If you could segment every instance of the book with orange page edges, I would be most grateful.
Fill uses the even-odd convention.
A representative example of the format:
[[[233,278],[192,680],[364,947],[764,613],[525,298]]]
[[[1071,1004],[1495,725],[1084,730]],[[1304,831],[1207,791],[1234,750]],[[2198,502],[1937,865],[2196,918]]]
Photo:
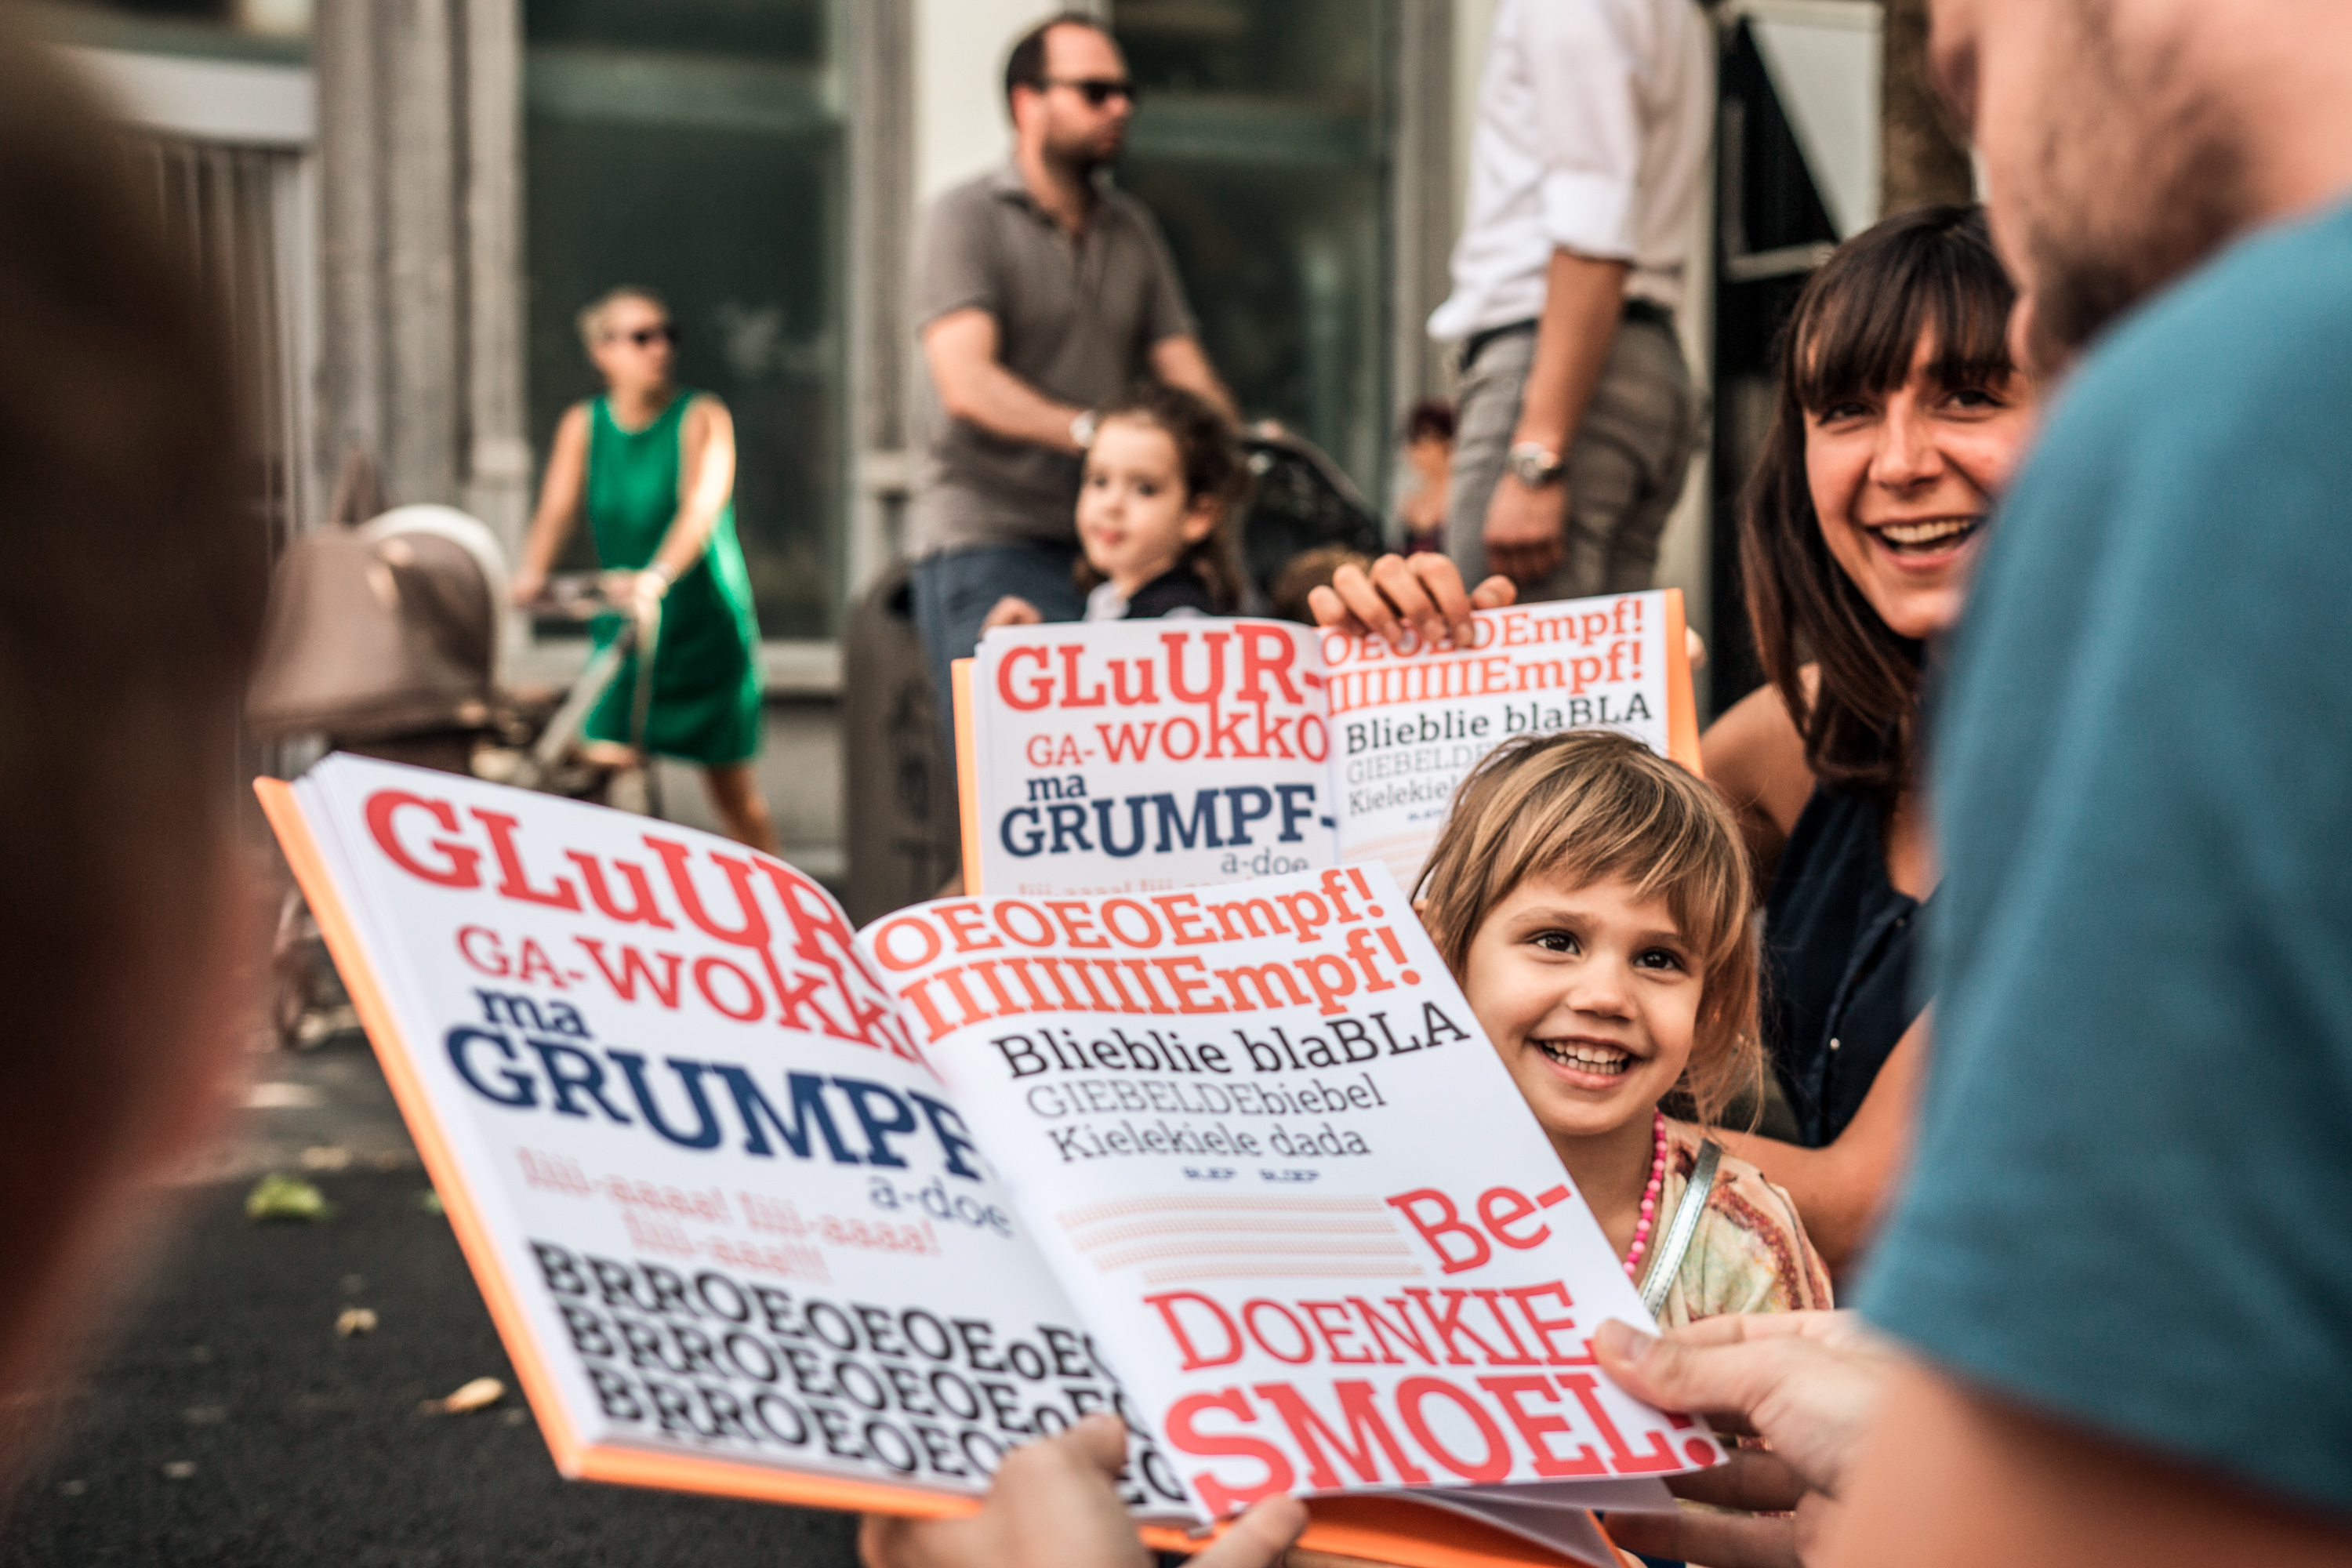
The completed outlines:
[[[1469,645],[1401,643],[1265,620],[1192,617],[992,628],[953,670],[964,891],[1013,894],[1149,892],[1380,860],[1410,889],[1436,839],[1455,786],[1481,757],[1513,738],[1577,729],[1616,730],[1700,773],[1697,722],[1680,592],[1670,589],[1475,612]]]
[[[1644,1406],[1601,1376],[1589,1338],[1602,1320],[1651,1321],[1385,867],[1377,863],[1154,894],[934,900],[853,931],[824,889],[782,862],[677,826],[461,777],[339,754],[294,783],[256,786],[386,1073],[561,1472],[582,1479],[920,1517],[971,1510],[1005,1451],[1100,1409],[1123,1415],[1133,1436],[1120,1490],[1150,1541],[1183,1551],[1256,1497],[1291,1490],[1309,1499],[1314,1549],[1427,1568],[1616,1560],[1589,1510],[1671,1509],[1663,1479],[1722,1458],[1703,1424]]]

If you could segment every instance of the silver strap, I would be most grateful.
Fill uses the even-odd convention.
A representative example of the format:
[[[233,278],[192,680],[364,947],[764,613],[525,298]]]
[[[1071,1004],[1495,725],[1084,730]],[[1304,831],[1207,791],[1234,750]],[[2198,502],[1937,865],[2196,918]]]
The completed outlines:
[[[1654,1317],[1663,1305],[1702,1218],[1717,1173],[1723,1149],[1712,1140],[1704,1141],[1686,1187],[1670,1225],[1652,1256],[1642,1293],[1643,1306]]]

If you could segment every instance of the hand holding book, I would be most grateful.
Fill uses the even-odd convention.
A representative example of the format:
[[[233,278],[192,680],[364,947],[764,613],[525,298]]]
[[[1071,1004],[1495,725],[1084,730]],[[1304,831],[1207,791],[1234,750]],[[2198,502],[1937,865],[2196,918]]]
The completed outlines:
[[[1139,893],[1380,860],[1410,889],[1445,819],[1453,791],[1478,760],[1513,737],[1593,728],[1623,731],[1697,772],[1697,732],[1680,593],[1675,589],[1512,607],[1470,608],[1449,568],[1421,570],[1394,556],[1376,566],[1385,588],[1366,597],[1391,617],[1389,637],[1244,618],[1000,626],[986,633],[975,658],[956,665],[966,890],[999,894]],[[1421,619],[1467,615],[1465,628],[1444,625],[1434,639],[1391,611],[1416,603]]]
[[[1588,1340],[1605,1318],[1647,1321],[1632,1288],[1384,868],[1336,868],[1228,887],[1146,894],[948,900],[899,911],[853,938],[831,899],[791,867],[687,829],[450,775],[336,756],[264,800],[352,993],[562,1469],[578,1477],[941,1518],[972,1510],[1007,1455],[1107,1410],[1130,1426],[1120,1499],[1162,1542],[1288,1489],[1323,1493],[1309,1545],[1412,1563],[1611,1560],[1585,1510],[1668,1507],[1660,1478],[1720,1460],[1705,1427],[1635,1403],[1601,1377]]]
[[[1095,1415],[1055,1437],[1034,1443],[1008,1456],[978,1514],[952,1520],[917,1520],[869,1513],[860,1530],[859,1554],[866,1568],[1013,1568],[1049,1562],[1066,1568],[1146,1568],[1150,1561],[1117,1492],[1116,1480],[1128,1453],[1129,1435],[1116,1417]],[[1264,1500],[1235,1519],[1216,1541],[1190,1560],[1193,1568],[1270,1568],[1307,1525],[1307,1510],[1285,1494]]]
[[[1517,603],[1517,586],[1510,578],[1497,574],[1467,590],[1454,562],[1441,552],[1428,551],[1408,555],[1382,555],[1368,570],[1350,563],[1340,565],[1328,587],[1318,587],[1308,596],[1318,627],[1358,637],[1375,637],[1393,647],[1416,641],[1431,647],[1449,639],[1466,646],[1473,637],[1473,610],[1503,608]]]

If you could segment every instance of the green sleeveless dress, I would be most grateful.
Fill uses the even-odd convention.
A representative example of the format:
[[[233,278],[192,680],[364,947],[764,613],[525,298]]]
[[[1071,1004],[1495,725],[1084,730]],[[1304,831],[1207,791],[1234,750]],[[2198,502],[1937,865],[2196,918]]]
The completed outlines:
[[[673,583],[663,602],[646,744],[651,752],[713,767],[744,762],[758,754],[761,734],[758,630],[730,498],[719,515],[698,562]],[[649,426],[633,432],[617,424],[604,396],[590,405],[591,434],[586,468],[585,510],[600,562],[607,570],[640,570],[650,563],[678,510],[682,417],[697,394],[684,388]],[[591,739],[630,743],[637,662],[633,655],[585,722]],[[608,614],[592,624],[594,647],[601,650],[620,634],[625,618]]]

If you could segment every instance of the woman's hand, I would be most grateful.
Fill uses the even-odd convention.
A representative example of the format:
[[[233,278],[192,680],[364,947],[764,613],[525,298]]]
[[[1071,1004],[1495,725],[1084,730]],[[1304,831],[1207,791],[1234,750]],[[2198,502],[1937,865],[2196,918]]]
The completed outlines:
[[[544,593],[546,585],[546,574],[543,569],[527,564],[517,570],[509,582],[509,602],[518,608],[528,608],[537,602]]]
[[[616,610],[641,615],[660,604],[672,581],[664,573],[649,570],[634,571],[615,570],[603,573],[598,581],[606,597]]]
[[[1009,595],[1001,598],[984,617],[982,626],[982,632],[994,627],[1044,624],[1044,616],[1034,605],[1017,596]]]
[[[863,1568],[1146,1568],[1151,1561],[1117,1490],[1116,1478],[1127,1460],[1128,1430],[1115,1416],[1097,1414],[1053,1437],[1017,1447],[1003,1461],[981,1511],[962,1518],[919,1521],[868,1514],[863,1521],[857,1544]],[[1305,1507],[1291,1497],[1265,1499],[1240,1517],[1218,1542],[1189,1560],[1189,1568],[1270,1568],[1307,1523]]]
[[[1507,576],[1490,576],[1474,591],[1465,592],[1457,567],[1442,553],[1422,552],[1408,556],[1387,554],[1375,561],[1368,573],[1351,563],[1340,566],[1329,586],[1314,588],[1308,601],[1318,626],[1360,636],[1371,633],[1395,647],[1402,642],[1407,627],[1424,645],[1451,640],[1456,647],[1469,647],[1472,636],[1472,610],[1505,607],[1516,602],[1517,588]]]
[[[1734,1512],[1611,1516],[1607,1524],[1612,1542],[1635,1552],[1735,1568],[1804,1563],[1836,1512],[1835,1499],[1902,1363],[1900,1353],[1868,1332],[1850,1311],[1722,1316],[1656,1338],[1612,1321],[1600,1326],[1593,1345],[1602,1369],[1625,1391],[1663,1408],[1708,1415],[1727,1429],[1755,1432],[1769,1448],[1738,1450],[1727,1464],[1670,1482],[1679,1496]]]

